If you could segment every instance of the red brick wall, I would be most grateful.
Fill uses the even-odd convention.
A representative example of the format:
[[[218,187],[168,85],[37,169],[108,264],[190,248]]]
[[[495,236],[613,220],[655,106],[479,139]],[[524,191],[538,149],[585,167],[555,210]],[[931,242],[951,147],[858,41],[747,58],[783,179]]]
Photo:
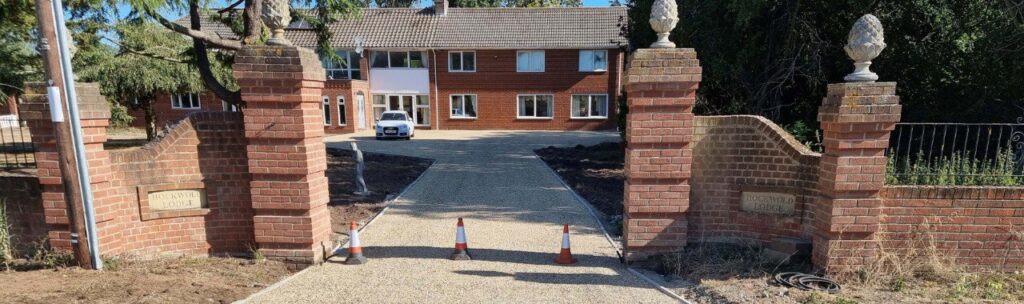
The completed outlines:
[[[127,252],[155,252],[200,255],[209,254],[242,253],[247,251],[246,245],[253,243],[252,214],[249,192],[249,178],[241,113],[211,112],[201,112],[192,114],[168,130],[165,136],[138,149],[109,151],[111,177],[110,186],[104,193],[105,206],[97,208],[97,223],[102,235],[101,248],[106,255]],[[208,208],[183,212],[167,212],[159,214],[150,211],[140,201],[147,191],[194,188],[205,188],[208,204]]]
[[[921,252],[934,245],[940,258],[948,258],[957,265],[978,269],[1017,270],[1024,269],[1024,188],[985,187],[886,186],[882,193],[883,203],[880,229],[876,236],[880,242],[880,251],[906,253],[916,251]]]
[[[618,49],[608,49],[609,62],[607,72],[579,72],[579,50],[575,49],[545,50],[545,69],[543,73],[516,73],[516,50],[476,50],[476,72],[448,72],[448,51],[439,51],[433,69],[437,69],[436,78],[431,71],[432,87],[436,83],[438,90],[437,94],[431,89],[432,101],[438,104],[431,104],[440,113],[440,129],[522,129],[577,130],[614,129],[615,125],[620,71],[622,64],[622,55]],[[608,119],[570,119],[571,94],[607,94],[609,98]],[[517,119],[517,94],[554,94],[554,119]],[[474,119],[450,119],[450,94],[477,94],[478,117]]]
[[[369,85],[367,81],[363,80],[329,80],[325,82],[325,87],[322,94],[329,98],[332,118],[331,125],[324,127],[325,132],[334,134],[347,133],[351,133],[357,131],[357,107],[361,106],[364,107],[365,119],[364,129],[368,129],[373,127],[374,119],[372,111],[368,106],[370,102]],[[341,126],[338,118],[339,109],[338,98],[339,96],[344,98],[345,104],[345,124]],[[361,92],[365,96],[363,104],[358,104],[356,96]]]
[[[689,239],[696,242],[726,240],[739,241],[757,241],[763,244],[779,237],[798,237],[810,239],[810,227],[802,224],[811,222],[813,214],[807,206],[813,203],[816,197],[817,170],[820,154],[811,151],[778,126],[766,118],[758,116],[706,116],[694,118],[694,154],[690,201],[689,226]],[[759,191],[788,193],[797,196],[796,216],[786,216],[754,213],[740,210],[740,196],[742,191]]]

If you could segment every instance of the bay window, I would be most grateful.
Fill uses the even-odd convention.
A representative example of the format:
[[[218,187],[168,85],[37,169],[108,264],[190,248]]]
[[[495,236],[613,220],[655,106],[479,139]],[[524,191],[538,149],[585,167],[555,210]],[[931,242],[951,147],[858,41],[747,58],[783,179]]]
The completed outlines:
[[[352,51],[340,50],[342,51],[336,51],[337,58],[333,60],[328,56],[322,56],[321,59],[322,64],[326,72],[327,79],[361,79],[360,70],[360,55]]]

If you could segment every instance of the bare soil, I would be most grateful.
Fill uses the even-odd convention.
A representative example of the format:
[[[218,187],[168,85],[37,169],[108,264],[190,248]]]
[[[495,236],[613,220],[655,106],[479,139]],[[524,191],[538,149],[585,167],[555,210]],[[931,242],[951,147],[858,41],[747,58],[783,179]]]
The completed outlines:
[[[290,274],[284,264],[273,261],[256,261],[234,258],[181,258],[144,260],[122,258],[111,260],[104,271],[89,271],[74,267],[20,272],[10,271],[0,271],[0,303],[229,303],[242,299]]]
[[[871,273],[863,272],[843,274],[834,279],[842,285],[842,292],[836,294],[788,288],[771,283],[771,276],[778,272],[791,271],[811,273],[811,266],[804,264],[787,265],[762,257],[760,248],[741,245],[708,244],[704,246],[691,246],[678,254],[662,256],[648,263],[633,265],[643,268],[646,275],[655,277],[675,292],[696,303],[791,303],[814,304],[895,303],[1024,303],[1024,273],[982,273],[959,270],[956,265],[945,263],[933,265],[921,264],[920,258],[895,261],[905,268],[915,264],[913,274],[901,275],[884,271],[884,265]],[[563,180],[597,209],[612,219],[621,218],[624,189],[624,150],[620,143],[604,143],[599,145],[561,148],[549,147],[535,151]],[[924,257],[927,261],[943,259]]]
[[[396,196],[424,172],[431,165],[432,161],[427,159],[411,157],[371,153],[364,152],[364,179],[371,194],[364,196],[353,194],[356,190],[355,175],[355,163],[353,151],[338,149],[328,149],[328,165],[327,174],[329,185],[332,228],[338,241],[346,241],[351,221],[364,224],[386,207],[387,202]]]

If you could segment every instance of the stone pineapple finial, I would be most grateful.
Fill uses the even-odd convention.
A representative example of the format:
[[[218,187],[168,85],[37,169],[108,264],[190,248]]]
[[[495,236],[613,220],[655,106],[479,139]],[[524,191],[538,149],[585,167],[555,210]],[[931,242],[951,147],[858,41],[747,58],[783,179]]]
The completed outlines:
[[[674,48],[676,45],[668,39],[670,33],[675,27],[679,21],[678,14],[678,8],[675,0],[657,0],[653,3],[649,23],[657,34],[658,40],[650,46],[653,48]]]
[[[870,14],[866,14],[859,18],[855,23],[848,36],[848,42],[844,48],[848,56],[855,61],[855,71],[844,78],[847,82],[873,82],[879,79],[878,75],[870,71],[871,60],[877,57],[886,46],[884,39],[884,31],[881,23],[876,17]]]
[[[290,11],[290,5],[288,0],[269,0],[264,2],[261,13],[262,20],[270,29],[272,33],[271,37],[266,43],[270,45],[291,45],[291,42],[284,37],[284,29],[289,25],[291,20]]]

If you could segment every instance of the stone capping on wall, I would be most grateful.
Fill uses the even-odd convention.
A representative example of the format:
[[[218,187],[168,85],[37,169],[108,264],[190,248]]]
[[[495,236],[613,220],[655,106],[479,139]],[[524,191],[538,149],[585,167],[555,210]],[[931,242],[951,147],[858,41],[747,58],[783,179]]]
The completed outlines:
[[[930,186],[908,185],[887,185],[882,189],[881,197],[889,199],[952,199],[975,200],[1024,200],[1024,187],[969,186]]]
[[[177,122],[168,126],[156,136],[156,138],[137,149],[118,150],[110,151],[110,155],[112,163],[118,163],[148,161],[156,160],[162,154],[174,145],[177,140],[190,132],[196,132],[195,123],[202,121],[237,121],[240,125],[242,122],[242,116],[240,112],[205,112],[197,111],[189,114]]]
[[[706,128],[714,126],[725,125],[755,126],[761,130],[761,134],[765,134],[780,147],[782,147],[785,153],[794,159],[799,160],[801,164],[815,165],[822,154],[811,150],[786,131],[784,129],[765,117],[753,115],[729,115],[727,116],[695,116],[694,128]]]

